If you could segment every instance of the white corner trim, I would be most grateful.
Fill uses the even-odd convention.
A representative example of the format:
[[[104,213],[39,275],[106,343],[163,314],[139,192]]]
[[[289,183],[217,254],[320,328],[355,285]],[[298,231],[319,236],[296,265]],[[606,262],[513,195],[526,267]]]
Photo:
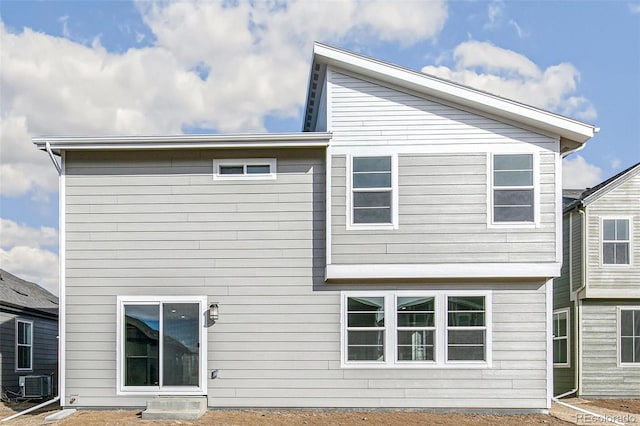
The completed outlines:
[[[59,177],[59,288],[58,337],[58,393],[60,397],[60,403],[63,408],[67,405],[66,392],[66,152],[60,152],[61,160],[61,169]]]
[[[332,155],[331,146],[328,146],[325,153],[325,247],[325,262],[327,265],[332,263],[332,189]]]
[[[329,264],[326,268],[326,280],[371,279],[400,279],[423,278],[531,278],[538,277],[547,278],[560,276],[561,263],[549,262],[547,263],[480,263],[430,264],[361,264],[345,265]]]

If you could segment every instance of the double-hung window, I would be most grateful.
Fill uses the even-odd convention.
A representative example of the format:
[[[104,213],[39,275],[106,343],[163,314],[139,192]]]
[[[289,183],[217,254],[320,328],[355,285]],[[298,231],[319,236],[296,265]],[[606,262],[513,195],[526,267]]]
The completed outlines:
[[[619,331],[619,360],[621,365],[633,365],[640,366],[640,307],[626,308],[628,307],[622,307],[618,309]]]
[[[630,265],[630,219],[602,219],[602,263],[605,265]]]
[[[492,172],[492,215],[493,223],[535,223],[535,193],[534,154],[494,154],[492,159],[493,163]]]
[[[486,332],[485,309],[485,297],[481,296],[465,297],[447,297],[447,359],[457,361],[485,361]]]
[[[570,330],[569,323],[569,308],[565,309],[554,311],[553,316],[553,362],[555,367],[569,367],[569,334]]]
[[[431,292],[417,291],[385,291],[379,292],[356,291],[343,293],[342,304],[343,311],[342,360],[344,367],[390,367],[405,368],[442,366],[449,367],[462,364],[485,366],[490,365],[490,311],[487,307],[490,302],[490,292],[467,293],[438,291]]]
[[[371,226],[376,227],[392,227],[397,224],[396,200],[397,196],[395,192],[395,156],[351,156],[351,163],[350,190],[348,195],[350,199],[350,226],[361,227]]]
[[[31,371],[33,367],[33,322],[24,320],[16,319],[16,361],[15,363],[17,371]]]

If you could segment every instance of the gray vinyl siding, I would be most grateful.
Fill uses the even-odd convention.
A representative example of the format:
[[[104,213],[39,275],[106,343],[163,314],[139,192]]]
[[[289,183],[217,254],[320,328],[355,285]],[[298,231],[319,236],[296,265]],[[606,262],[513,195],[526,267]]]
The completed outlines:
[[[346,194],[347,182],[346,155],[336,154],[332,155],[331,186],[331,264],[378,264],[497,263],[556,262],[556,174],[557,140],[486,117],[436,102],[399,89],[334,70],[330,75],[330,128],[333,147],[356,150],[360,148],[387,148],[398,151],[399,221],[398,230],[347,230]],[[524,147],[539,152],[540,212],[540,226],[536,228],[490,227],[487,180],[489,152],[507,152]]]
[[[588,261],[588,290],[625,290],[638,288],[640,281],[640,204],[640,175],[636,175],[619,186],[611,190],[587,206],[588,230],[589,241],[587,257]],[[602,244],[601,223],[602,217],[613,218],[630,218],[632,222],[632,229],[630,230],[632,257],[632,264],[628,266],[602,265]]]
[[[362,283],[346,285],[324,283],[324,150],[229,151],[91,152],[66,154],[66,367],[66,406],[70,395],[77,395],[78,406],[144,406],[147,398],[116,395],[116,298],[120,295],[204,295],[220,305],[220,319],[208,331],[208,370],[219,370],[218,379],[208,381],[209,406],[216,407],[418,407],[493,408],[540,410],[546,409],[546,304],[544,283],[510,283],[382,284]],[[349,369],[340,367],[340,290],[454,289],[493,290],[493,365],[485,369]],[[277,179],[269,181],[213,181],[212,158],[234,158],[277,157]]]
[[[618,367],[617,362],[618,355],[617,350],[618,339],[617,306],[638,306],[637,301],[595,300],[584,300],[583,305],[582,323],[583,343],[582,393],[583,397],[613,397],[636,398],[640,397],[640,366],[630,366]]]
[[[584,215],[579,212],[570,212],[571,229],[572,229],[570,237],[572,242],[571,245],[571,254],[569,260],[571,263],[571,288],[573,292],[577,291],[583,286],[584,282],[583,248],[584,222]]]
[[[402,154],[398,156],[399,182],[398,195],[399,227],[395,230],[378,231],[346,229],[346,192],[346,156],[333,156],[332,161],[332,248],[331,264],[407,263],[428,264],[485,262],[489,263],[554,262],[556,254],[555,173],[554,154],[540,154],[541,170],[541,224],[539,228],[487,227],[487,155],[483,153],[463,153],[459,154]]]
[[[54,388],[57,380],[58,328],[57,321],[26,314],[17,314],[0,310],[0,388],[18,392],[18,377],[25,375],[53,375]],[[15,353],[16,349],[15,335],[16,331],[16,319],[24,320],[33,322],[33,362],[31,371],[16,371]]]

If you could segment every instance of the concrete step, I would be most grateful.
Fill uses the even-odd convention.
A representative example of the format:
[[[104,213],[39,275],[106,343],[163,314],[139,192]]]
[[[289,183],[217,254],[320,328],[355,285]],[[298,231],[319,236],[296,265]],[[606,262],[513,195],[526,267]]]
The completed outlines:
[[[147,401],[147,409],[142,412],[142,419],[160,419],[183,420],[195,420],[201,417],[207,410],[207,396],[197,396],[195,397],[156,397]]]

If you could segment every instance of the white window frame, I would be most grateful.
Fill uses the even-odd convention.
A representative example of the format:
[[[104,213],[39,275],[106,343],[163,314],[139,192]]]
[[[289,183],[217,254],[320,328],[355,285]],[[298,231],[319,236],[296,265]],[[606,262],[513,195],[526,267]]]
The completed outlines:
[[[213,159],[213,180],[272,180],[277,178],[277,162],[276,158],[247,158],[243,159]],[[270,173],[251,174],[247,173],[247,166],[251,166],[253,165],[269,165],[270,169]],[[243,174],[220,174],[220,167],[229,166],[243,167]]]
[[[117,395],[207,395],[207,325],[204,319],[207,308],[207,296],[117,296],[117,361],[116,365],[117,371]],[[124,338],[126,334],[124,316],[124,306],[132,304],[141,305],[159,305],[163,303],[199,303],[199,314],[200,343],[199,352],[199,364],[200,374],[198,387],[142,386],[125,386],[124,376],[125,372],[123,359],[124,353]],[[162,375],[162,365],[159,365],[159,374]],[[163,351],[160,345],[158,350]],[[162,334],[162,327],[159,332]]]
[[[404,290],[398,291],[359,291],[341,291],[341,368],[407,368],[411,369],[436,368],[491,368],[492,364],[492,292],[487,290],[415,291]],[[485,361],[447,361],[447,300],[448,296],[457,297],[466,297],[481,296],[485,298]],[[348,361],[347,348],[347,302],[349,297],[384,297],[385,323],[384,342],[384,361]],[[422,361],[398,360],[397,353],[397,297],[434,297],[435,314],[434,351],[434,361]]]
[[[487,326],[487,299],[485,298],[484,302],[485,308],[484,312],[485,326],[451,326],[449,323],[448,313],[449,315],[448,304],[448,298],[450,297],[483,296],[481,295],[473,295],[464,293],[462,294],[453,294],[447,293],[444,298],[444,302],[446,310],[445,313],[446,328],[445,333],[445,346],[446,360],[448,363],[471,364],[475,364],[481,362],[485,362],[485,360],[449,360],[449,356],[448,349],[449,351],[448,332],[451,330],[467,330],[472,331],[483,330],[485,339],[485,359],[487,356],[486,347],[488,339]]]
[[[553,327],[553,341],[566,340],[567,354],[567,363],[559,363],[553,362],[554,367],[559,368],[570,368],[571,364],[571,327],[570,308],[566,308],[558,309],[553,311],[553,318],[552,323]],[[567,336],[556,336],[555,333],[556,316],[561,314],[565,314],[567,319]],[[551,356],[554,356],[553,352]]]
[[[622,311],[636,311],[640,312],[640,306],[617,306],[617,334],[616,338],[617,346],[617,366],[619,367],[640,368],[640,361],[633,363],[626,362],[622,362],[621,355],[622,357],[622,352],[621,348],[622,344],[622,317]]]
[[[396,153],[380,153],[358,152],[347,155],[346,162],[346,181],[347,185],[346,196],[346,229],[351,230],[391,230],[399,228],[398,197],[398,157]],[[391,223],[354,223],[353,218],[353,196],[354,192],[353,183],[353,159],[362,157],[391,157]],[[381,190],[387,190],[387,188],[366,188],[370,191]]]
[[[534,151],[507,151],[503,152],[491,152],[487,153],[487,224],[489,228],[540,228],[540,166],[539,153]],[[533,222],[525,221],[516,221],[512,222],[498,221],[494,221],[494,157],[497,155],[532,155],[533,179],[533,186],[502,186],[497,188],[505,190],[516,189],[533,189],[533,199],[534,204],[533,209]]]
[[[34,347],[33,343],[34,339],[34,330],[33,321],[16,318],[15,323],[15,371],[33,371],[33,355]],[[30,351],[29,368],[18,368],[18,347],[29,347]],[[18,332],[20,323],[29,325],[30,331],[30,342],[26,344],[20,344],[18,338],[19,334]]]
[[[600,233],[600,245],[599,249],[600,259],[600,266],[606,268],[628,268],[633,266],[633,216],[602,216],[599,223]],[[604,242],[628,243],[629,264],[604,263]],[[628,220],[628,240],[604,240],[604,220]]]

